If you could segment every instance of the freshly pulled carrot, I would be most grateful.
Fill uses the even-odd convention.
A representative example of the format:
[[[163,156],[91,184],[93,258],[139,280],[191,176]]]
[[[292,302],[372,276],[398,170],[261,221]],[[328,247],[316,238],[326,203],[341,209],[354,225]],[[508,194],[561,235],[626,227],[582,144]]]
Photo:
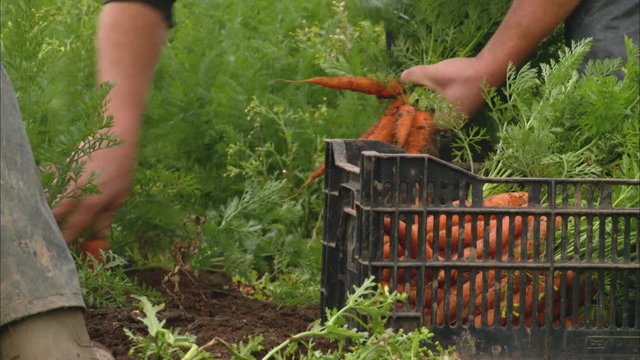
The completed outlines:
[[[416,109],[413,124],[412,122],[411,130],[407,138],[405,148],[408,153],[413,154],[425,153],[433,155],[437,153],[436,134],[436,127],[433,121],[431,114],[426,111]]]
[[[415,114],[415,109],[412,105],[408,104],[404,104],[398,108],[398,118],[396,126],[396,145],[399,147],[403,147],[406,141],[412,126],[414,120]]]
[[[379,121],[375,123],[361,135],[358,139],[362,140],[364,139],[379,140],[377,133],[381,131],[385,131],[387,129],[379,130],[382,121],[385,120],[384,127],[391,126],[393,125],[393,119],[385,118],[384,114],[383,116]],[[305,181],[301,186],[300,190],[323,175],[325,170],[325,164],[323,163],[317,167],[314,171]],[[387,110],[387,112],[391,110],[393,106],[393,111],[398,111],[395,107],[399,101],[397,99],[396,102],[392,103]],[[390,120],[391,124],[387,124]],[[388,142],[392,140],[386,141]]]
[[[340,76],[336,77],[315,77],[303,80],[283,80],[292,83],[308,83],[339,90],[348,90],[367,94],[374,95],[380,98],[395,98],[403,94],[403,89],[401,84],[395,80],[391,81],[388,85],[368,77],[361,77]]]
[[[305,181],[301,186],[300,189],[304,188],[306,186],[315,180],[323,175],[325,170],[325,163],[323,163],[317,167],[314,171]]]
[[[87,240],[82,243],[82,253],[84,257],[88,254],[92,255],[96,261],[101,262],[103,261],[99,250],[107,251],[111,248],[110,244],[107,240],[101,239],[90,239],[92,240]]]
[[[388,143],[393,143],[394,140],[396,124],[398,119],[398,112],[400,107],[405,104],[404,98],[398,98],[388,106],[384,113],[377,123],[378,124],[375,130],[367,139],[371,140],[375,140],[382,141]]]

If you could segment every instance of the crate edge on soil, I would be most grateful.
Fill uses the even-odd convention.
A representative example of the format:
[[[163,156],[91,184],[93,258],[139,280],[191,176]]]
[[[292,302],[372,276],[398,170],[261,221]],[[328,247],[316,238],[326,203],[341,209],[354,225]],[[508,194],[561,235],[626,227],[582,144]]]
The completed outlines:
[[[438,326],[433,315],[429,327],[443,344],[456,346],[461,353],[476,357],[482,355],[492,358],[618,358],[640,357],[639,299],[640,267],[637,256],[638,208],[614,208],[611,204],[612,193],[620,186],[640,186],[639,180],[593,179],[542,179],[526,178],[494,179],[480,177],[431,156],[406,154],[400,149],[382,142],[363,140],[327,140],[325,158],[326,169],[324,183],[325,199],[321,289],[321,309],[342,307],[347,293],[373,274],[379,282],[385,269],[391,291],[399,285],[416,288],[415,305],[399,304],[393,310],[390,327],[412,329],[425,323],[425,289],[431,287],[433,273],[444,272],[444,280],[455,285],[445,291],[444,308],[472,310],[481,315],[457,313],[452,319]],[[479,217],[493,219],[508,232],[508,249],[491,259],[486,249],[482,260],[452,258],[463,246],[461,240],[455,245],[450,224],[455,215],[462,219],[469,215],[472,224],[481,224]],[[474,309],[474,300],[462,307],[462,297],[448,294],[451,288],[463,289],[451,271],[458,274],[482,277],[487,290],[487,277],[490,272],[505,283],[502,290],[496,288],[494,297],[506,303],[505,323],[488,326],[486,314],[490,307],[486,291],[481,294],[480,306]],[[398,247],[410,243],[410,234],[403,239],[397,234],[400,224],[416,229],[421,240],[427,234],[425,217],[432,216],[435,238],[440,227],[438,223],[441,215],[445,217],[446,238],[441,260],[424,258],[425,242],[420,240],[414,252],[405,245],[403,254],[397,254]],[[527,191],[528,205],[520,208],[483,207],[482,202],[488,188]],[[514,299],[513,290],[517,281],[525,286],[524,273],[535,280],[533,296],[532,324],[525,324],[525,316],[518,316],[518,309],[529,301]],[[514,225],[518,219],[522,220],[522,254],[532,254],[530,259],[516,258]],[[384,220],[391,223],[388,232],[391,256],[382,258]],[[583,316],[582,323],[569,326],[568,319],[578,318],[580,309],[587,309],[592,316]],[[616,250],[606,254],[603,244],[606,240],[615,241]],[[622,290],[605,293],[606,282],[622,286]],[[471,204],[452,206],[452,200],[471,198]],[[434,315],[437,291],[429,288],[433,295],[429,314]],[[635,293],[635,301],[619,306],[616,298],[630,299]],[[568,273],[578,279],[575,286],[569,287]],[[579,230],[586,223],[589,234]],[[558,224],[546,219],[562,219]],[[482,323],[475,327],[474,320]],[[553,305],[560,304],[560,311]],[[492,308],[499,309],[498,302]]]

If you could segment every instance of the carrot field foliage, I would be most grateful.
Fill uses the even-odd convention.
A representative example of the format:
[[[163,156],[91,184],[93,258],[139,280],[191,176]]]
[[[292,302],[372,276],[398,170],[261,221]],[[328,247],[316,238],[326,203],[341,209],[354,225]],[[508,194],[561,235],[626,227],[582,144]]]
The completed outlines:
[[[299,191],[304,180],[324,159],[324,138],[356,138],[376,121],[390,102],[371,96],[282,81],[341,75],[368,76],[382,80],[397,78],[406,67],[435,62],[451,56],[474,56],[493,34],[511,1],[495,1],[433,0],[283,1],[181,0],[175,4],[175,22],[161,57],[147,104],[138,166],[131,197],[118,214],[110,235],[114,251],[126,257],[133,266],[176,265],[169,252],[176,243],[197,244],[179,258],[195,270],[223,266],[226,271],[250,281],[269,273],[268,283],[293,275],[315,285],[319,279],[323,197],[321,179]],[[591,66],[584,77],[576,77],[581,48],[565,51],[560,28],[541,45],[524,69],[511,71],[507,89],[488,93],[490,107],[443,138],[460,161],[468,161],[481,149],[490,157],[484,172],[501,176],[604,175],[620,177],[637,177],[636,127],[624,125],[637,113],[637,73],[632,72],[634,64],[613,61]],[[45,189],[59,200],[81,169],[68,161],[96,149],[91,147],[79,149],[79,144],[101,129],[109,129],[110,121],[102,116],[103,100],[110,86],[95,87],[95,24],[102,4],[97,0],[23,0],[2,2],[1,33],[2,61],[14,84]],[[554,133],[546,152],[524,151],[539,133],[526,131],[533,121],[553,133],[556,124],[585,127],[579,142],[567,142],[570,132]],[[423,90],[414,97],[428,108],[437,99]],[[580,146],[597,158],[581,163],[574,157]],[[185,222],[195,217],[204,220],[195,234]],[[623,153],[622,162],[610,163],[607,155]],[[588,145],[603,131],[608,142]],[[50,172],[53,164],[64,177],[56,179]],[[628,74],[620,80],[611,75],[620,72]],[[108,146],[117,146],[117,139],[109,139]],[[564,163],[577,166],[567,172]],[[527,115],[533,107],[542,111]],[[603,115],[610,121],[597,122]]]
[[[187,259],[195,267],[226,266],[231,273],[302,268],[318,277],[321,194],[318,188],[297,194],[298,187],[321,159],[325,137],[355,137],[384,105],[374,100],[283,83],[277,79],[300,79],[324,72],[301,34],[311,24],[328,29],[348,25],[345,17],[336,25],[336,8],[324,1],[286,2],[186,1],[176,3],[175,22],[162,55],[148,101],[139,162],[131,198],[120,211],[112,229],[111,241],[115,251],[128,257],[136,267],[150,264],[172,266],[169,250],[178,239],[190,238],[184,231],[184,219],[194,215],[208,219],[198,240],[201,247]],[[79,145],[100,130],[109,128],[110,122],[102,116],[103,100],[110,86],[96,87],[94,76],[95,59],[94,38],[101,2],[93,0],[29,1],[2,2],[2,61],[14,84],[46,190],[51,194],[56,189],[63,197],[69,183],[56,182],[49,171],[54,167],[71,182],[83,166],[64,167],[74,165],[69,161],[96,149],[85,149],[78,155]],[[379,45],[359,38],[356,51],[350,51],[350,61]],[[350,70],[363,73],[364,60]],[[107,145],[117,145],[117,138]],[[362,25],[365,30],[374,25]]]
[[[75,187],[82,169],[80,160],[101,147],[115,146],[119,141],[107,132],[97,133],[110,128],[111,120],[102,116],[103,100],[110,88],[109,83],[97,88],[93,80],[94,64],[92,43],[95,23],[94,15],[99,7],[96,3],[87,1],[78,3],[37,1],[2,2],[2,30],[1,35],[2,63],[10,77],[16,92],[36,160],[41,170],[43,185],[47,191],[50,205],[54,206],[69,195],[69,190],[79,190],[80,194],[95,192],[95,188],[91,183],[81,187]],[[53,167],[59,170],[54,175]],[[85,145],[78,146],[83,140]]]

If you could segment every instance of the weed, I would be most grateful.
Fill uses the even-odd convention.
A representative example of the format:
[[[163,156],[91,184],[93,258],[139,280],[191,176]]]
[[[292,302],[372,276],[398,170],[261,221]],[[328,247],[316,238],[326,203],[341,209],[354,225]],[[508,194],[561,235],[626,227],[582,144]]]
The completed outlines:
[[[213,359],[213,356],[205,351],[204,347],[199,347],[195,342],[195,336],[188,334],[181,334],[178,330],[168,329],[164,328],[165,320],[160,321],[156,314],[164,308],[164,304],[154,305],[144,296],[133,296],[140,301],[139,307],[145,315],[137,318],[146,325],[147,333],[145,336],[135,334],[130,330],[125,328],[124,331],[134,345],[129,351],[129,355],[137,355],[144,359],[159,360],[173,359],[188,360],[198,360]]]
[[[87,306],[94,308],[119,307],[126,306],[129,300],[128,296],[132,294],[144,295],[154,300],[161,299],[160,293],[143,285],[138,284],[138,282],[130,277],[125,272],[126,260],[109,250],[105,252],[101,250],[101,259],[97,260],[90,253],[83,258],[76,255],[75,260],[81,287],[83,298]]]
[[[306,331],[294,335],[280,344],[270,349],[261,359],[305,359],[309,360],[326,359],[414,359],[445,359],[452,355],[451,351],[445,350],[436,342],[432,341],[432,334],[425,327],[409,332],[401,330],[386,329],[389,313],[396,302],[405,296],[396,293],[390,294],[385,288],[376,285],[373,278],[369,278],[359,287],[354,288],[347,298],[345,305],[342,309],[332,309],[328,311],[326,322],[317,321]],[[256,358],[251,354],[262,349],[260,338],[250,338],[246,344],[236,345],[225,344],[234,354],[234,359],[252,360]],[[317,349],[317,341],[325,341],[330,343],[332,349],[324,351]]]

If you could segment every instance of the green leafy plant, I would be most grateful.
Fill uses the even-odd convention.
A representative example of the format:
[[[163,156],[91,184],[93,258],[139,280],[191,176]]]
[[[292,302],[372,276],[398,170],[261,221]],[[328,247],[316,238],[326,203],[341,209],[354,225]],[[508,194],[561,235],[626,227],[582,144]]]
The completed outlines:
[[[86,254],[87,257],[75,256],[75,260],[82,292],[83,298],[87,306],[94,308],[121,307],[129,303],[129,295],[133,294],[144,295],[154,300],[161,299],[160,293],[143,285],[140,284],[125,273],[126,260],[110,250],[105,252],[101,250],[101,259],[96,259],[90,254]]]
[[[344,308],[328,310],[325,322],[317,321],[306,331],[294,335],[280,344],[270,349],[261,359],[379,359],[407,359],[411,358],[442,359],[447,358],[452,352],[443,350],[439,343],[432,341],[432,334],[425,327],[409,332],[390,329],[386,327],[389,314],[396,301],[402,300],[403,296],[396,293],[391,294],[383,287],[377,285],[373,278],[368,278],[361,286],[357,287],[348,295]],[[250,338],[247,344],[233,346],[227,345],[234,355],[234,359],[250,360],[255,358],[252,353],[261,349],[261,338]],[[318,340],[328,341],[332,346],[332,350],[323,351],[316,348]]]
[[[145,315],[137,318],[146,326],[147,334],[143,336],[135,334],[130,330],[126,328],[124,330],[126,334],[134,344],[128,355],[136,355],[143,359],[152,359],[164,360],[168,359],[195,360],[213,359],[213,356],[205,351],[206,346],[199,347],[195,342],[195,336],[188,334],[181,334],[178,330],[168,329],[164,328],[165,320],[159,320],[157,314],[164,308],[164,304],[154,305],[144,296],[133,296],[140,301],[139,307]]]
[[[469,2],[462,0],[449,1],[439,0],[412,0],[392,1],[360,0],[361,5],[371,12],[379,14],[378,17],[384,20],[391,42],[391,53],[393,60],[393,65],[398,72],[408,67],[424,64],[431,64],[452,57],[463,57],[474,56],[488,40],[498,26],[511,2],[506,0],[494,1],[481,1]]]
[[[97,88],[93,82],[93,70],[92,51],[88,52],[93,46],[94,23],[91,16],[99,8],[95,2],[86,0],[77,2],[65,1],[47,6],[38,6],[33,2],[17,2],[3,5],[1,44],[2,50],[2,61],[14,85],[34,155],[42,176],[42,185],[47,194],[50,207],[54,207],[66,198],[74,198],[98,191],[93,182],[94,176],[90,175],[88,181],[81,183],[80,179],[86,159],[96,150],[117,146],[120,142],[110,132],[112,121],[104,116],[104,100],[111,87],[108,83]],[[78,63],[81,58],[89,60]]]
[[[345,1],[333,1],[331,8],[334,16],[322,24],[311,24],[305,23],[303,28],[295,32],[295,38],[302,51],[307,51],[314,55],[314,62],[321,67],[323,71],[332,76],[343,76],[364,75],[371,76],[375,74],[383,75],[388,72],[388,61],[383,50],[385,45],[384,29],[380,22],[376,24],[366,20],[356,21],[349,13]]]
[[[620,150],[624,139],[619,135],[627,133],[639,116],[637,84],[640,80],[632,65],[637,62],[637,46],[628,42],[629,62],[626,68],[620,60],[589,62],[581,75],[579,68],[590,48],[590,40],[584,40],[560,51],[557,59],[541,65],[539,69],[528,64],[518,70],[511,68],[501,97],[496,89],[488,89],[487,97],[492,116],[498,127],[498,144],[482,172],[491,176],[559,177],[610,177],[613,169],[620,166],[617,160],[623,155]],[[616,77],[616,72],[623,72],[624,76],[619,81]]]
[[[233,280],[237,287],[248,297],[275,304],[278,306],[293,306],[317,303],[318,297],[318,289],[317,287],[319,275],[316,271],[312,271],[313,267],[300,267],[298,271],[286,268],[263,274],[260,276],[256,271],[252,271],[249,275],[243,276],[235,275]]]

